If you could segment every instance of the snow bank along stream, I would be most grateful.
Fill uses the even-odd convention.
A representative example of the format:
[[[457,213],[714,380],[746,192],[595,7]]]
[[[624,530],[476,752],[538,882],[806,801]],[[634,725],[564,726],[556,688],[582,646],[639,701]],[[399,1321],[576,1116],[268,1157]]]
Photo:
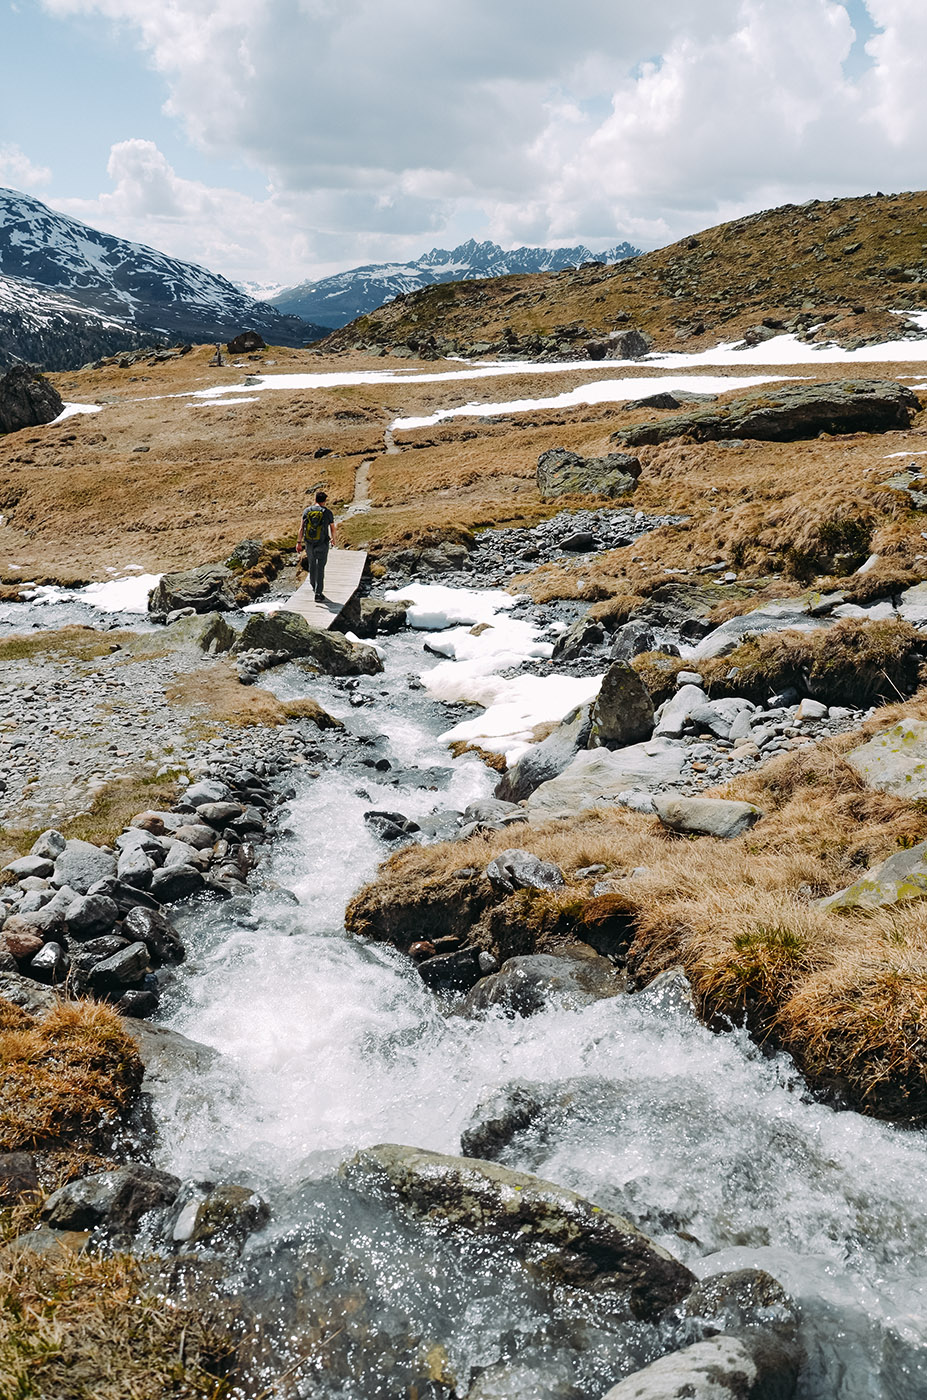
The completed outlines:
[[[572,1107],[515,1138],[503,1159],[628,1215],[702,1277],[748,1264],[768,1269],[800,1303],[808,1360],[799,1392],[808,1400],[914,1400],[927,1394],[927,1232],[922,1205],[927,1169],[927,1138],[814,1103],[784,1057],[765,1058],[743,1033],[713,1034],[698,1023],[681,995],[626,995],[573,1012],[553,1005],[530,1019],[447,1017],[407,960],[385,946],[366,946],[343,934],[343,906],[385,855],[361,817],[368,808],[398,808],[412,817],[488,795],[495,777],[471,755],[450,763],[442,698],[471,699],[506,666],[543,646],[512,613],[510,597],[412,588],[417,629],[382,642],[385,672],[356,684],[313,679],[310,692],[394,765],[390,772],[359,768],[295,772],[287,835],[268,858],[274,878],[297,894],[297,905],[269,892],[256,898],[250,913],[190,912],[182,930],[190,952],[167,1006],[172,1027],[221,1051],[215,1065],[159,1100],[160,1164],[184,1176],[242,1181],[261,1190],[274,1205],[274,1221],[247,1249],[237,1287],[253,1297],[291,1297],[306,1250],[315,1262],[314,1300],[354,1298],[369,1326],[330,1372],[331,1351],[320,1342],[318,1366],[293,1394],[363,1398],[403,1394],[401,1358],[414,1346],[440,1341],[463,1398],[471,1374],[504,1361],[493,1395],[506,1400],[578,1394],[591,1400],[660,1350],[657,1333],[532,1293],[496,1245],[471,1248],[398,1223],[360,1203],[335,1175],[339,1164],[360,1147],[392,1141],[456,1154],[462,1130],[489,1093],[521,1080],[552,1096],[568,1083]],[[282,696],[305,693],[306,678],[287,667],[267,679]],[[491,617],[500,633],[483,651],[469,643],[471,620]],[[415,785],[423,769],[446,787],[437,792]],[[523,727],[505,736],[514,748],[523,743]],[[424,639],[445,659],[422,653]]]

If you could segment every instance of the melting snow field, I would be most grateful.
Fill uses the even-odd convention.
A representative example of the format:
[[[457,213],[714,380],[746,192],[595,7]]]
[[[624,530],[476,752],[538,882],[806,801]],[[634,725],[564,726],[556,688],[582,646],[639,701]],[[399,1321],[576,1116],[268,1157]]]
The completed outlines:
[[[147,613],[148,595],[160,580],[161,575],[131,572],[140,566],[127,566],[127,572],[125,576],[98,583],[93,583],[79,589],[66,589],[48,585],[39,586],[29,593],[23,593],[30,603],[51,603],[72,602],[83,603],[109,613],[128,612]]]
[[[427,650],[447,658],[419,675],[428,693],[446,703],[463,703],[483,707],[481,714],[457,724],[439,737],[447,745],[459,741],[477,744],[489,751],[504,754],[509,764],[514,763],[537,737],[537,726],[557,723],[574,708],[593,699],[601,684],[602,676],[576,678],[564,676],[504,675],[529,660],[547,660],[552,656],[553,644],[540,638],[536,627],[524,620],[507,615],[521,600],[499,590],[471,590],[440,585],[412,584],[387,593],[389,598],[413,600],[406,619],[414,629],[441,632],[441,636],[427,642]]]
[[[75,403],[66,403],[63,410],[52,422],[55,424],[59,424],[72,417],[85,414],[94,414],[102,411],[102,405]]]

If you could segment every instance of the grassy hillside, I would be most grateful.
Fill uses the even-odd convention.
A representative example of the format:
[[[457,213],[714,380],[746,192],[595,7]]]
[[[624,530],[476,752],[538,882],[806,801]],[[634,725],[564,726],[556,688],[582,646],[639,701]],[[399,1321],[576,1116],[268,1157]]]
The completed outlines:
[[[379,344],[420,346],[431,336],[452,340],[461,348],[542,334],[566,344],[634,324],[650,334],[661,347],[693,349],[720,336],[731,339],[765,320],[786,324],[801,318],[809,326],[829,317],[823,335],[852,345],[900,328],[890,310],[927,308],[927,191],[792,204],[720,225],[612,267],[594,265],[575,270],[442,285],[401,297],[336,333],[325,348]]]

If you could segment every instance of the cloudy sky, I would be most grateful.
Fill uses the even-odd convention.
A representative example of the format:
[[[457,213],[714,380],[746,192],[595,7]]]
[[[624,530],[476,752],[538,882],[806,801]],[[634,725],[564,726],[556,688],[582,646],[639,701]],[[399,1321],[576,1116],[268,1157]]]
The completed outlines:
[[[648,248],[736,215],[788,201],[925,186],[927,0],[504,0],[0,0],[4,76],[0,101],[0,179],[98,227],[206,265],[236,279],[287,284],[367,261],[405,258],[473,236],[507,245],[584,243],[598,250],[624,238]]]

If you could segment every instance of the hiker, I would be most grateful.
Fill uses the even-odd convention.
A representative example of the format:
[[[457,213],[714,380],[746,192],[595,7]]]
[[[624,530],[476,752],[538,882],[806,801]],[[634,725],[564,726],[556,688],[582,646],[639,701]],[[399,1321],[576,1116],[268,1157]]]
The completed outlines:
[[[297,550],[306,549],[306,565],[316,601],[323,601],[324,576],[329,547],[335,545],[335,526],[333,514],[326,504],[328,495],[322,490],[316,492],[315,503],[303,510],[297,543]]]

